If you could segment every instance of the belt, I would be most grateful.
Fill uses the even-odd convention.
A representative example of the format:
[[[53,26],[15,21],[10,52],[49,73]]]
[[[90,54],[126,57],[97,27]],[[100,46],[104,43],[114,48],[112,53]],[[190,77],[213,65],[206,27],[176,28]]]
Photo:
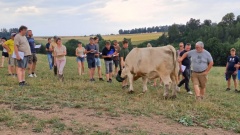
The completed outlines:
[[[205,69],[204,71],[199,71],[201,72],[192,71],[195,73],[202,73],[206,71]]]

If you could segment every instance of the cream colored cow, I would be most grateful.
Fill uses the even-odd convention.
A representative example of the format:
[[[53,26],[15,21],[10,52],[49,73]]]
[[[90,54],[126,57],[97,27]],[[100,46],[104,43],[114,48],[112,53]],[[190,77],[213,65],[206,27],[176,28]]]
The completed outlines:
[[[138,80],[136,79],[142,78],[143,82],[143,92],[147,92],[147,85],[148,79],[153,80],[151,79],[161,78],[164,84],[165,88],[164,94],[163,96],[167,98],[169,96],[168,92],[172,85],[173,86],[172,95],[173,98],[177,97],[176,96],[176,92],[180,89],[177,87],[179,66],[177,60],[177,56],[176,51],[174,47],[170,45],[166,45],[168,46],[161,47],[157,47],[151,48],[153,47],[145,48],[136,48],[131,51],[127,56],[125,62],[125,66],[121,74],[121,78],[128,78],[130,85],[129,89],[129,93],[130,93],[134,92],[133,85],[133,81]]]

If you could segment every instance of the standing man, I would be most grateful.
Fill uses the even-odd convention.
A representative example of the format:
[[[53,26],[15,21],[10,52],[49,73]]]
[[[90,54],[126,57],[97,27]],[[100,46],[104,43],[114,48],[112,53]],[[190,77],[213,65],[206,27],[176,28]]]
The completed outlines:
[[[93,82],[95,81],[94,76],[96,64],[95,66],[96,62],[95,61],[95,53],[97,53],[97,49],[95,44],[94,46],[94,40],[91,36],[90,41],[90,42],[87,46],[86,44],[85,52],[87,55],[87,60],[89,71],[89,73],[90,81]]]
[[[184,52],[184,44],[185,43],[181,42],[179,44],[179,50],[177,50],[178,56],[179,58],[180,56],[180,54],[183,50]],[[180,70],[179,69],[178,80],[181,80],[181,74],[182,74]]]
[[[57,45],[56,41],[58,37],[56,36],[54,36],[53,39],[54,39],[51,43],[49,49],[50,52],[51,50],[52,54],[52,61],[54,69],[54,75],[57,76],[57,70],[56,59],[54,55],[54,50]]]
[[[125,60],[127,56],[129,53],[128,45],[128,41],[124,40],[123,43],[123,47],[121,51],[120,52],[120,70],[122,70],[124,68],[125,64]],[[127,89],[128,87],[127,83],[128,79],[125,79],[122,83],[122,89]]]
[[[119,54],[121,50],[121,49],[116,39],[115,41],[114,39],[113,44],[114,42],[114,46],[116,53],[114,57],[113,56],[113,61],[115,66],[115,70],[114,73],[115,71],[115,76],[117,76],[118,71],[119,61],[120,57],[119,59]]]
[[[29,61],[29,56],[31,56],[31,52],[29,44],[27,39],[25,35],[26,35],[27,31],[27,27],[25,26],[21,26],[19,29],[19,33],[15,36],[14,41],[14,49],[16,56],[18,67],[18,76],[19,86],[23,86],[27,85],[25,81],[25,71],[27,67],[28,59]],[[19,52],[23,52],[25,57],[21,58]]]
[[[190,77],[191,69],[191,63],[190,59],[191,59],[190,57],[186,57],[181,63],[180,61],[180,71],[184,77],[178,85],[178,87],[181,87],[185,82],[185,88],[188,94],[189,93],[191,95],[193,94],[190,89],[189,86]],[[183,55],[191,50],[191,44],[189,43],[187,43],[185,47],[185,51],[184,49],[180,54],[180,57],[184,56]],[[185,69],[182,68],[185,67]]]
[[[3,43],[3,46],[7,51],[9,55],[8,68],[8,72],[10,77],[11,76],[15,77],[17,75],[16,72],[17,74],[16,60],[17,59],[13,58],[12,57],[14,50],[14,38],[16,34],[17,33],[13,33],[12,32],[11,37],[10,39]]]
[[[48,43],[46,45],[47,59],[48,57],[49,67],[51,71],[53,66],[52,59],[52,52],[50,50],[51,38],[48,38]]]
[[[237,89],[238,84],[237,83],[237,78],[238,68],[235,68],[235,65],[239,63],[239,58],[240,57],[236,56],[236,49],[232,48],[230,51],[231,56],[228,57],[226,66],[226,70],[225,75],[226,73],[226,79],[228,82],[226,91],[230,91],[231,89],[230,90],[231,82],[231,77],[232,77],[234,82],[235,92],[240,92]]]
[[[36,73],[35,72],[37,60],[35,45],[35,39],[34,41],[32,30],[28,30],[27,33],[27,38],[30,46],[31,54],[29,57],[28,64],[28,77],[37,77]]]
[[[187,57],[191,57],[192,59],[192,64],[193,68],[192,79],[197,100],[202,100],[204,97],[206,89],[207,77],[207,76],[213,65],[214,64],[213,59],[211,55],[208,51],[204,49],[204,43],[201,41],[200,41],[196,43],[195,50],[194,50],[184,53],[182,57],[177,60],[180,62],[181,62]]]
[[[97,51],[97,53],[95,53],[95,60],[96,64],[95,65],[97,66],[98,70],[99,81],[104,81],[102,77],[101,66],[101,61],[99,57],[100,52],[99,51],[99,38],[98,37],[94,37],[94,43],[96,47]]]

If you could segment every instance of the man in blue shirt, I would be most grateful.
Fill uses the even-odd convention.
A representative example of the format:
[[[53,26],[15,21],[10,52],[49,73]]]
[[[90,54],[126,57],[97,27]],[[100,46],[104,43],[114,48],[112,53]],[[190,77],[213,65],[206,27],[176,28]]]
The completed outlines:
[[[95,81],[94,76],[95,69],[96,65],[95,58],[95,54],[97,53],[97,49],[95,44],[94,46],[94,40],[91,36],[90,41],[90,42],[87,46],[86,44],[85,51],[86,55],[87,53],[87,60],[89,71],[90,81],[93,82]]]
[[[32,30],[28,30],[27,33],[27,39],[29,43],[31,52],[32,55],[29,57],[28,65],[29,71],[28,69],[29,77],[33,78],[31,77],[37,77],[36,73],[35,72],[37,60],[35,45],[35,39],[34,41]]]
[[[231,80],[231,76],[233,79],[235,88],[235,92],[240,92],[237,89],[237,80],[236,78],[238,69],[234,67],[236,66],[235,65],[239,63],[239,58],[240,57],[236,56],[236,50],[233,48],[230,50],[231,56],[228,57],[226,67],[226,73],[225,71],[226,77],[227,82],[228,80],[228,86],[226,90],[226,91],[230,91]]]

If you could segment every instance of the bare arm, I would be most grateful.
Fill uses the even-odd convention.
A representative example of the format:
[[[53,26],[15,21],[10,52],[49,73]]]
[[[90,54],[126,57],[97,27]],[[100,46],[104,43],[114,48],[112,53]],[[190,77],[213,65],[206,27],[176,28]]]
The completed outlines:
[[[178,62],[182,62],[188,55],[188,52],[187,52],[183,54],[182,57],[181,56],[178,60]]]
[[[17,45],[14,45],[14,51],[16,55],[16,59],[19,60],[21,59],[19,55],[19,53]]]
[[[123,57],[120,57],[121,65],[122,70],[125,65],[125,61],[124,63]]]
[[[78,56],[78,53],[76,48],[75,55]]]
[[[10,48],[4,43],[2,44],[3,48],[5,48],[9,54],[10,51]]]
[[[226,65],[225,74],[227,71],[228,65],[228,61]]]

